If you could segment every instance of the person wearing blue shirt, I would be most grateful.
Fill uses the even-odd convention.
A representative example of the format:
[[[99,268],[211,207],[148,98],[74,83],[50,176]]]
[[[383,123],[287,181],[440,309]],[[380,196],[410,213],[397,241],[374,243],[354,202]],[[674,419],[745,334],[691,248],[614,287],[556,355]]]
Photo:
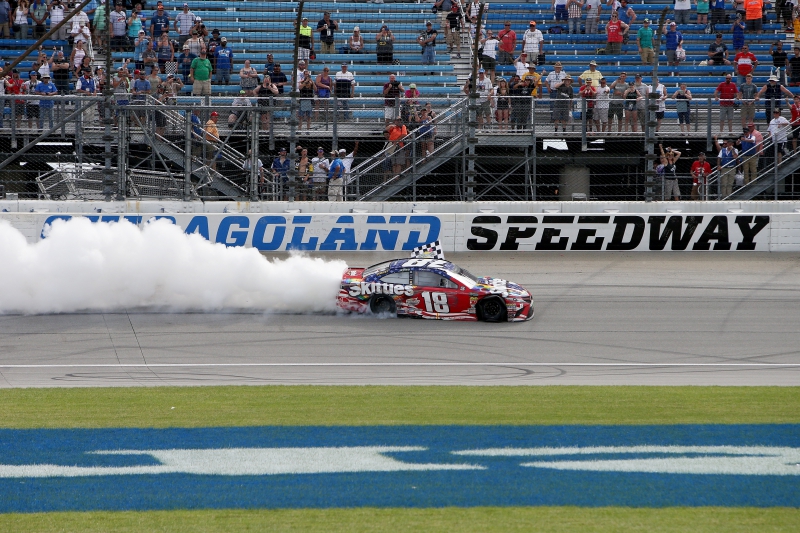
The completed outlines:
[[[182,52],[177,58],[179,73],[185,85],[192,85],[193,81],[189,76],[192,62],[197,56],[191,52],[188,45],[184,44]]]
[[[332,151],[330,156],[334,156],[330,164],[327,178],[328,184],[328,201],[343,201],[343,191],[345,166],[337,151]]]
[[[287,149],[282,147],[279,151],[279,157],[275,158],[271,167],[272,172],[276,179],[281,181],[284,187],[284,201],[288,201],[288,194],[285,185],[288,181],[288,174],[292,162],[291,162],[287,156]]]
[[[726,20],[726,15],[725,11],[726,5],[726,0],[710,0],[711,20],[711,32],[716,31],[715,26],[718,24],[724,24]]]
[[[676,22],[671,22],[668,28],[665,26],[665,46],[667,59],[670,66],[677,66],[678,62],[676,56],[676,51],[679,43],[682,43],[683,38],[681,32],[676,30]]]
[[[158,38],[165,32],[169,32],[170,20],[169,16],[165,13],[163,4],[159,3],[156,12],[152,15],[150,28],[151,32],[151,38]]]
[[[220,41],[220,46],[215,50],[214,55],[216,62],[215,83],[228,85],[230,82],[230,78],[233,61],[233,54],[231,49],[227,48],[227,39],[223,36]]]
[[[39,103],[40,111],[38,126],[40,130],[44,128],[44,123],[45,119],[49,119],[49,128],[52,129],[54,123],[53,116],[54,102],[52,99],[42,98]],[[35,93],[42,96],[52,96],[57,95],[59,91],[55,85],[51,82],[51,78],[49,74],[44,74],[41,81],[35,86]]]
[[[203,126],[199,116],[200,110],[194,109],[191,115],[192,139],[193,155],[196,157],[200,157],[202,153],[203,142],[202,142],[204,135]]]
[[[734,52],[738,54],[741,50],[745,43],[745,24],[740,15],[738,15],[732,25],[732,43]]]

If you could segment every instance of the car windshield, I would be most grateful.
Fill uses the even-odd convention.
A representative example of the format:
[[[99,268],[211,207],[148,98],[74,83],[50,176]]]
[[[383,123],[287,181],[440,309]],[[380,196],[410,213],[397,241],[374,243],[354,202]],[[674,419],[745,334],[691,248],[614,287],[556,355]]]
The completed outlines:
[[[451,267],[450,272],[467,278],[474,282],[477,282],[479,278],[474,275],[465,269],[452,264],[452,269]]]
[[[391,260],[373,265],[365,269],[362,274],[362,277],[366,277],[380,271],[387,269],[391,263],[396,260]]]

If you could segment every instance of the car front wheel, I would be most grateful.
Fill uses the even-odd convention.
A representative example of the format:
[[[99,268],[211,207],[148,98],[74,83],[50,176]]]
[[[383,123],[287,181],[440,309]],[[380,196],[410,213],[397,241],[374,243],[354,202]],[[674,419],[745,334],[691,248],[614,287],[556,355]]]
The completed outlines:
[[[487,322],[503,322],[507,321],[507,310],[503,300],[498,297],[490,297],[482,300],[479,305],[479,318]]]

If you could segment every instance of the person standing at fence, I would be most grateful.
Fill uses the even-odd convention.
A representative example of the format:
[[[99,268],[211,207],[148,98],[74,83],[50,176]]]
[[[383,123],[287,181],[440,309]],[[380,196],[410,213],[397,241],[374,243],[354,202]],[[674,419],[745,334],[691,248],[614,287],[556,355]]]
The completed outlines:
[[[729,73],[725,75],[725,80],[717,86],[713,94],[714,99],[719,102],[719,112],[720,132],[724,131],[724,123],[727,118],[729,128],[729,133],[733,131],[732,127],[734,110],[735,99],[738,93],[738,89],[732,81],[732,74]]]
[[[699,200],[699,194],[701,187],[707,194],[707,178],[712,172],[711,166],[707,160],[704,152],[699,152],[697,161],[693,162],[691,169],[691,173],[693,180],[691,192],[691,198],[696,201]]]
[[[330,166],[330,162],[325,156],[325,150],[320,146],[317,150],[317,156],[311,160],[312,166],[312,174],[313,194],[312,198],[315,202],[323,199],[327,193],[327,177]]]
[[[96,96],[97,92],[97,86],[90,69],[84,69],[82,77],[78,78],[75,85],[75,93],[82,96],[89,97]],[[83,127],[93,126],[96,117],[95,114],[95,109],[96,105],[93,103],[85,104],[83,106]]]
[[[610,131],[609,122],[609,108],[611,92],[611,88],[607,83],[606,77],[602,77],[600,80],[600,86],[596,89],[595,106],[593,113],[593,117],[598,131],[605,132]]]
[[[773,109],[780,109],[783,104],[783,96],[785,95],[792,99],[794,95],[790,91],[778,83],[778,78],[773,75],[769,77],[768,82],[757,94],[758,99],[764,98],[765,113],[768,120],[772,115]]]
[[[717,172],[719,175],[719,192],[720,200],[727,198],[733,191],[733,181],[736,174],[736,166],[738,163],[739,155],[733,145],[733,139],[721,140],[717,141],[716,134],[714,137],[714,147],[719,151],[717,157]]]
[[[746,185],[757,178],[758,170],[758,162],[762,149],[763,136],[756,129],[754,124],[750,123],[747,127],[747,131],[742,134],[737,143],[740,147],[739,154],[743,157],[744,184]]]
[[[509,65],[513,63],[514,56],[516,45],[516,33],[512,30],[510,21],[505,21],[503,29],[499,31],[497,36],[499,41],[498,62],[502,65]]]
[[[345,167],[343,162],[340,156],[340,152],[335,151],[331,151],[330,154],[333,158],[330,164],[328,172],[328,199],[330,202],[343,201],[343,191]]]
[[[44,121],[48,120],[50,129],[53,129],[54,119],[53,114],[54,100],[47,98],[58,94],[58,88],[51,82],[51,78],[49,74],[42,75],[42,79],[36,86],[35,93],[45,98],[40,99],[39,105],[40,109],[39,122],[38,126],[40,130],[44,128]]]
[[[40,103],[38,99],[30,99],[26,101],[26,114],[28,125],[28,129],[33,129],[35,120],[36,127],[38,128],[40,113]],[[39,83],[38,77],[38,73],[34,70],[29,73],[29,79],[23,84],[23,94],[30,95],[37,95],[36,88]]]
[[[667,147],[665,150],[660,143],[659,148],[662,156],[667,160],[664,166],[664,197],[666,199],[672,196],[674,201],[680,201],[680,191],[678,182],[677,169],[676,164],[681,155],[680,151]]]
[[[211,62],[207,59],[205,48],[201,48],[199,57],[193,60],[190,67],[189,79],[192,84],[193,82],[192,93],[193,96],[198,96],[211,95],[211,77],[212,69]]]
[[[800,95],[795,95],[793,99],[794,100],[792,106],[790,107],[791,115],[792,137],[792,149],[793,151],[797,150],[797,141],[800,136]]]
[[[406,165],[406,155],[404,143],[402,139],[408,135],[408,131],[401,118],[397,117],[392,124],[388,125],[385,131],[386,138],[389,141],[386,152],[391,160],[393,176],[397,176],[403,171]]]
[[[351,171],[354,160],[358,150],[359,141],[355,141],[353,151],[348,155],[345,149],[339,149],[339,156],[344,166],[344,181],[345,187],[350,181],[351,175]]]
[[[622,133],[625,122],[624,113],[625,101],[625,94],[628,88],[627,74],[623,71],[616,80],[610,84],[611,94],[609,105],[609,111],[608,132],[612,130],[615,117],[617,121],[617,131]]]
[[[684,82],[680,84],[680,88],[672,94],[672,98],[676,100],[676,110],[678,117],[678,121],[681,132],[689,133],[691,121],[691,104],[692,96],[691,91],[687,88],[687,84]]]
[[[775,149],[777,154],[777,164],[780,164],[785,153],[788,134],[791,127],[790,122],[781,114],[781,110],[777,108],[773,110],[773,117],[769,124],[768,131],[776,147]]]
[[[755,120],[755,101],[759,90],[757,86],[752,83],[753,77],[752,73],[745,76],[745,83],[739,86],[738,98],[739,98],[741,105],[740,116],[741,114],[741,124],[744,129],[747,124]]]
[[[271,167],[271,171],[274,177],[274,181],[280,184],[284,191],[283,200],[288,202],[288,174],[292,163],[287,156],[287,149],[284,147],[279,149],[279,156],[274,159]]]

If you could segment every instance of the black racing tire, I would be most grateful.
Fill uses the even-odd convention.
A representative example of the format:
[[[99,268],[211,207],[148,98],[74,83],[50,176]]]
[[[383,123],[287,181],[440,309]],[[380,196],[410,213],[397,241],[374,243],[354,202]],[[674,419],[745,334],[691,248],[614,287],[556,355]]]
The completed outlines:
[[[507,315],[507,309],[504,302],[500,297],[491,296],[481,300],[478,305],[478,318],[486,322],[505,322],[508,320]]]
[[[369,308],[372,313],[376,315],[382,315],[387,314],[392,315],[396,315],[396,305],[394,299],[386,295],[373,295],[370,300]]]

